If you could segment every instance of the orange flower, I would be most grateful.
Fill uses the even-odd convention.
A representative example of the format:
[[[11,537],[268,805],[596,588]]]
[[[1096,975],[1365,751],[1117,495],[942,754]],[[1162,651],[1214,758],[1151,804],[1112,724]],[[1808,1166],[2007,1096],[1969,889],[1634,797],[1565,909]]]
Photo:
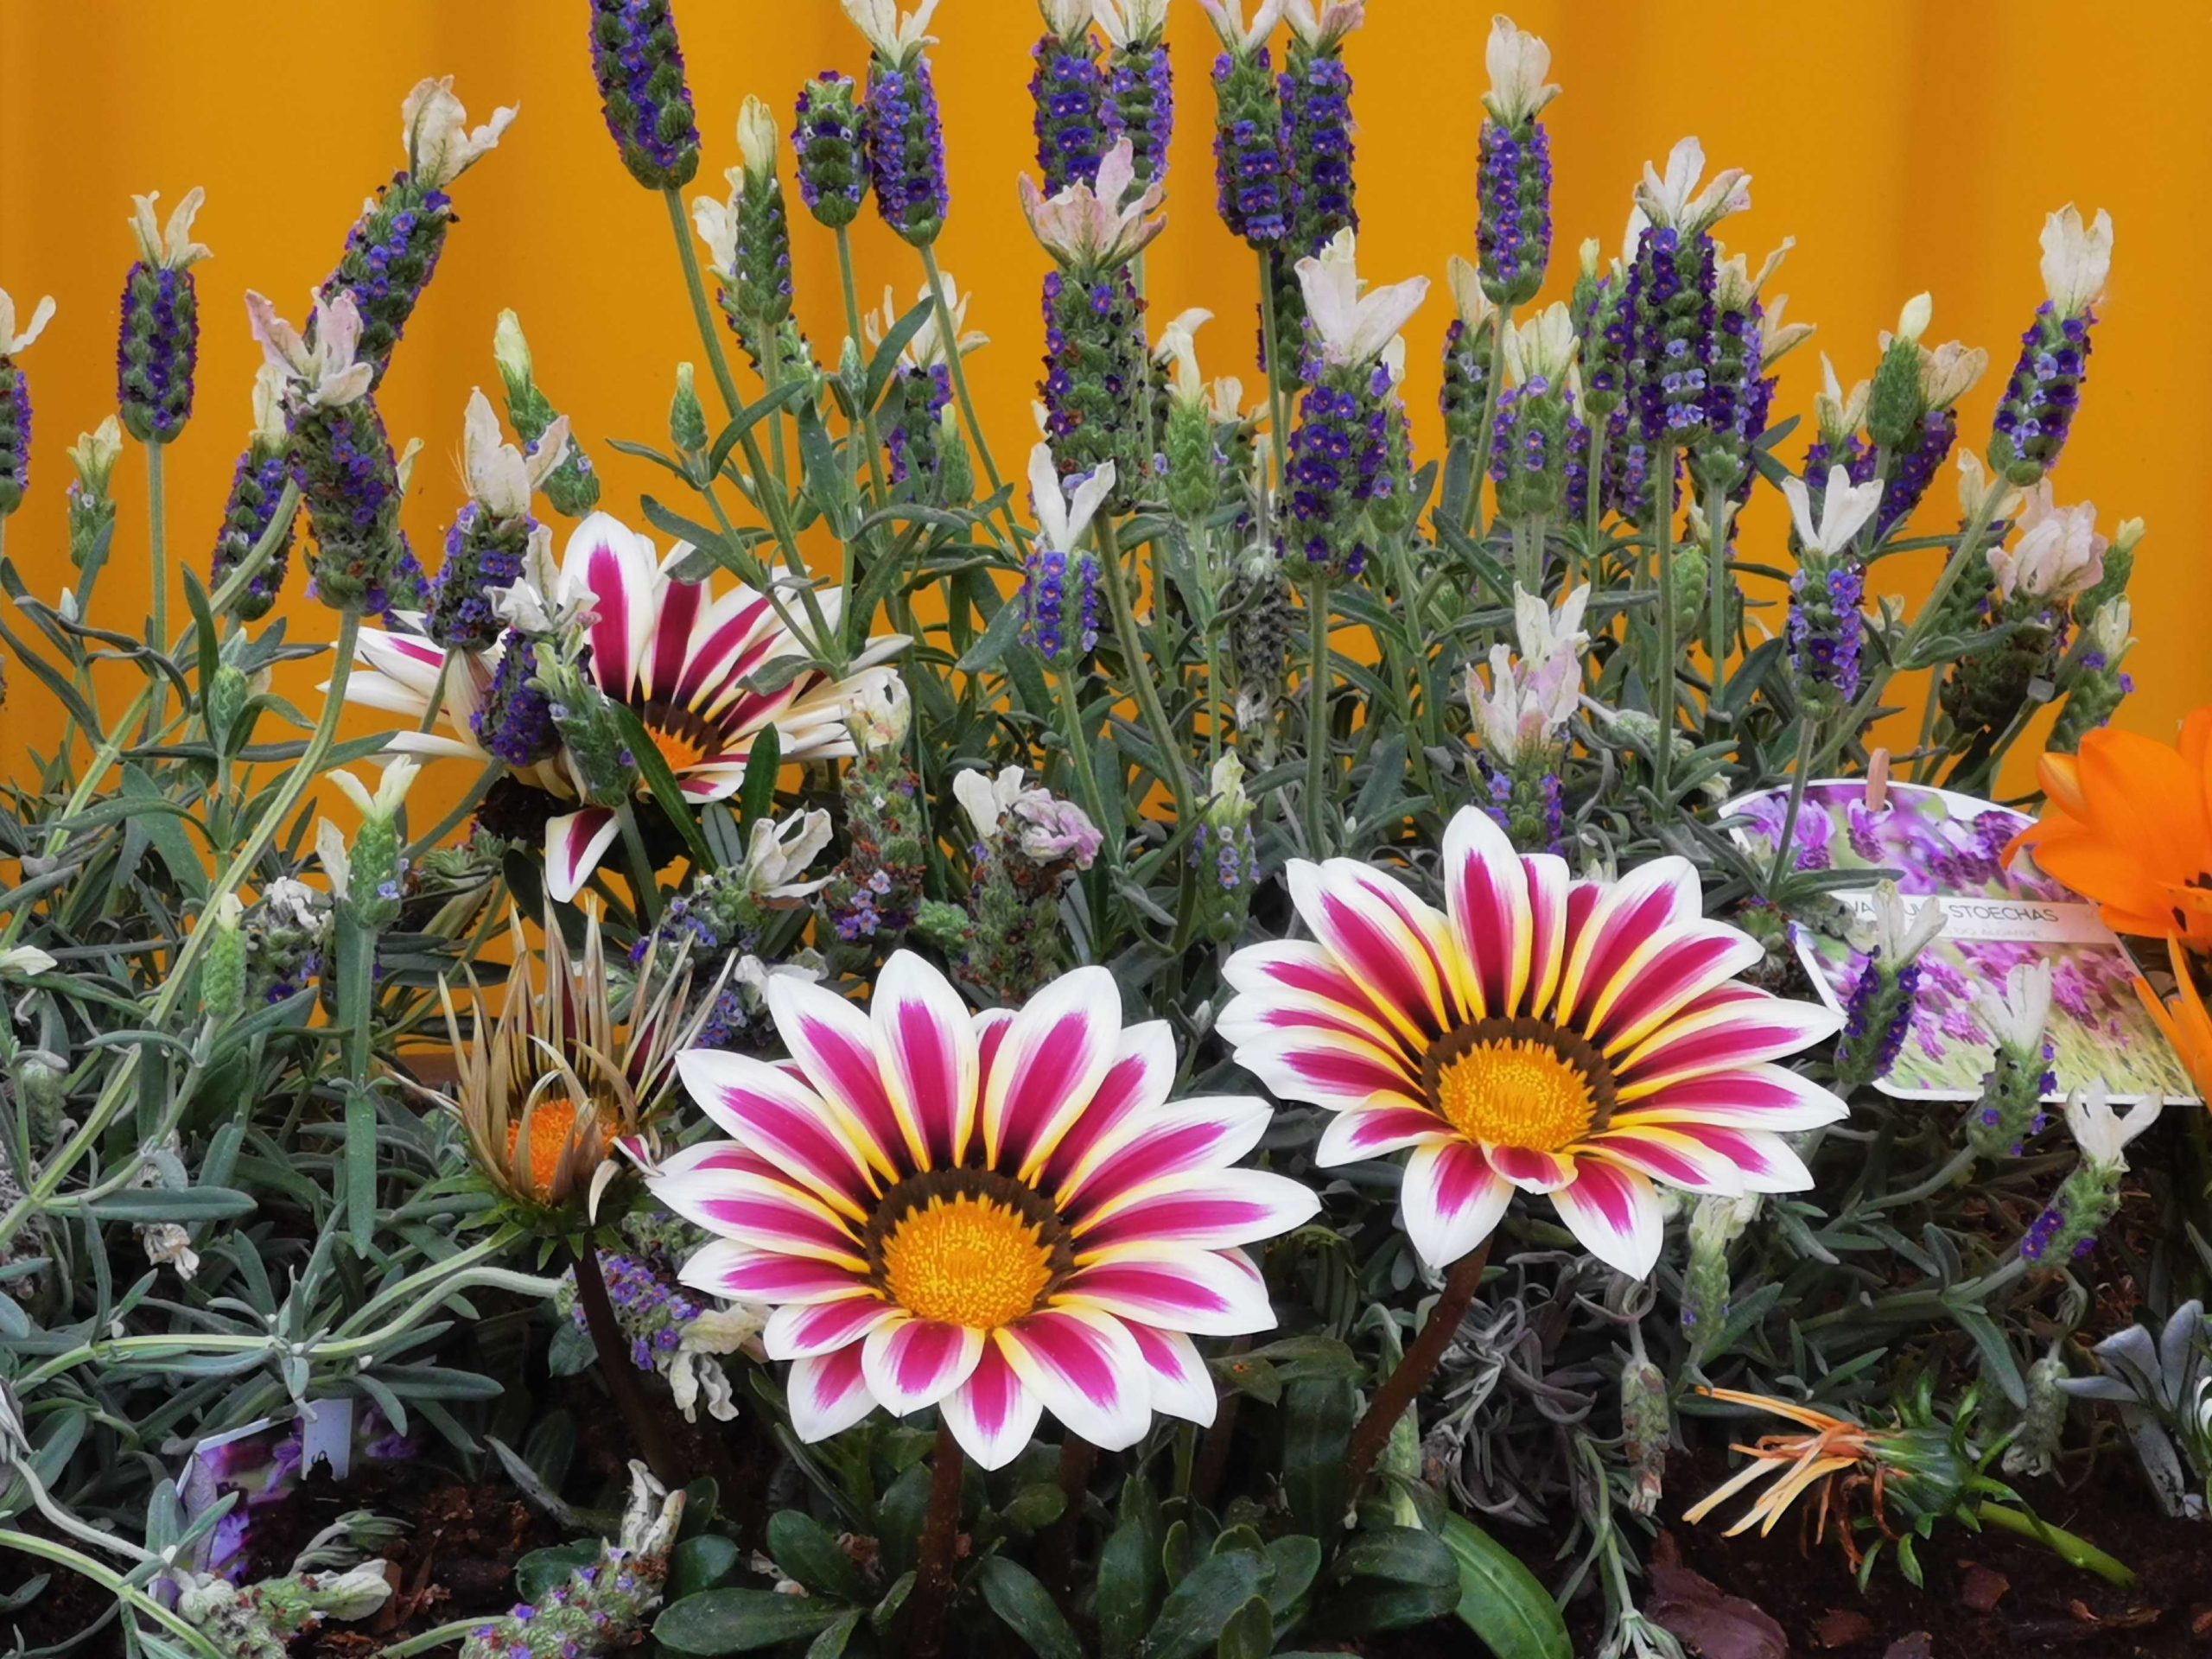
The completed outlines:
[[[2049,799],[2040,821],[2017,837],[2007,853],[2027,847],[2040,869],[2094,902],[2107,924],[2120,933],[2159,937],[2177,934],[2193,951],[2212,954],[2212,707],[2195,711],[2183,724],[2177,749],[2109,727],[2085,735],[2078,755],[2048,753],[2040,760],[2039,781]]]
[[[2177,987],[2173,997],[2162,1001],[2143,980],[2135,984],[2140,999],[2189,1073],[2203,1099],[2212,1103],[2212,1015],[2192,976],[2192,963],[2179,938],[2168,935],[2169,962]]]

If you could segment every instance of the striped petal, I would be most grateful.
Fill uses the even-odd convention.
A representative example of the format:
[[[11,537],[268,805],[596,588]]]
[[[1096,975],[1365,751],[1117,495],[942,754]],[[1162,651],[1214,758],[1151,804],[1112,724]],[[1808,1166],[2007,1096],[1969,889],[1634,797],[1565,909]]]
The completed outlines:
[[[1052,1308],[1036,1313],[994,1332],[995,1341],[1023,1385],[1038,1397],[1045,1409],[1075,1434],[1104,1451],[1124,1450],[1142,1437],[1150,1418],[1151,1372],[1128,1328],[1114,1316],[1086,1310]]]
[[[1418,1047],[1451,1024],[1453,996],[1442,938],[1444,919],[1390,878],[1347,859],[1318,865],[1305,860],[1292,860],[1286,871],[1294,906],[1317,939],[1361,990],[1383,1024]]]
[[[816,1357],[862,1340],[878,1327],[902,1317],[899,1309],[877,1297],[868,1296],[815,1304],[789,1304],[775,1308],[769,1315],[760,1333],[763,1348],[770,1360],[781,1361]]]
[[[1655,935],[1627,956],[1608,985],[1591,988],[1589,1005],[1581,1020],[1584,1031],[1610,1056],[1624,1053],[1698,998],[1726,983],[1764,959],[1764,947],[1747,934],[1722,924],[1702,921]]]
[[[1150,1373],[1150,1404],[1153,1411],[1209,1427],[1217,1415],[1218,1402],[1214,1382],[1192,1337],[1179,1332],[1160,1330],[1134,1321],[1123,1322],[1143,1357]]]
[[[1260,1002],[1257,999],[1240,997],[1224,1010],[1217,1028],[1233,1046],[1236,1061],[1280,1099],[1303,1102],[1334,1109],[1419,1103],[1418,1073],[1393,1046],[1389,1051],[1345,1032],[1328,1013]]]
[[[867,1262],[852,1231],[827,1205],[791,1181],[780,1170],[729,1142],[710,1141],[677,1150],[663,1161],[645,1184],[660,1204],[705,1230],[751,1248],[803,1256],[864,1273]]]
[[[1427,1107],[1378,1106],[1344,1110],[1331,1118],[1324,1130],[1314,1154],[1317,1165],[1326,1168],[1375,1158],[1407,1147],[1454,1138],[1457,1133]]]
[[[873,1296],[873,1286],[865,1279],[833,1264],[749,1248],[732,1241],[716,1239],[700,1248],[683,1264],[678,1274],[680,1283],[728,1300],[754,1302],[773,1306],[787,1303],[813,1304]]]
[[[1264,1171],[1240,1169],[1197,1171],[1150,1184],[1116,1205],[1111,1214],[1077,1224],[1073,1229],[1078,1263],[1109,1258],[1124,1248],[1169,1243],[1221,1249],[1258,1242],[1301,1226],[1319,1211],[1319,1199],[1310,1189],[1286,1177]]]
[[[1522,1190],[1535,1192],[1550,1192],[1567,1185],[1575,1178],[1573,1156],[1532,1148],[1487,1144],[1481,1148],[1491,1169]]]
[[[567,597],[588,601],[594,617],[588,630],[592,675],[602,691],[619,701],[629,702],[653,630],[658,577],[652,543],[606,512],[594,512],[571,535],[563,555],[562,582]]]
[[[1071,1218],[1106,1214],[1152,1183],[1191,1171],[1223,1168],[1243,1159],[1257,1146],[1273,1116],[1267,1103],[1249,1096],[1197,1096],[1157,1106],[1135,1116],[1119,1132],[1093,1166],[1087,1181],[1062,1189],[1061,1205]]]
[[[1815,1185],[1809,1170],[1778,1133],[1764,1129],[1745,1129],[1704,1124],[1683,1125],[1675,1132],[1705,1145],[1728,1160],[1738,1173],[1745,1192],[1766,1193],[1808,1191]]]
[[[862,1345],[862,1368],[871,1393],[891,1415],[903,1417],[933,1405],[966,1382],[976,1368],[986,1344],[985,1333],[971,1327],[910,1317],[876,1325],[868,1335]]]
[[[864,1158],[820,1098],[801,1077],[755,1058],[713,1050],[690,1049],[677,1055],[677,1071],[689,1095],[709,1116],[743,1147],[780,1168],[840,1212],[856,1220],[864,1219],[876,1192]]]
[[[986,1165],[1029,1179],[1087,1106],[1115,1057],[1121,1029],[1120,992],[1109,971],[1096,966],[1077,969],[1052,981],[1016,1013],[997,1051],[980,1109]]]
[[[1578,889],[1595,889],[1569,948],[1554,1013],[1561,1022],[1578,1021],[1597,995],[1611,984],[1625,962],[1656,935],[1700,919],[1701,899],[1694,870],[1685,859],[1668,855],[1637,868],[1610,886],[1577,882]]]
[[[793,1430],[803,1442],[815,1443],[854,1426],[866,1417],[876,1406],[863,1376],[861,1346],[854,1344],[819,1357],[795,1362],[786,1385],[786,1398]]]
[[[918,1125],[927,1154],[925,1168],[957,1165],[963,1158],[974,1125],[980,1064],[975,1032],[962,997],[938,970],[910,950],[895,951],[878,975],[871,1009],[876,1052],[891,1103],[901,1119]]]
[[[1089,1107],[1069,1128],[1048,1158],[1039,1186],[1059,1193],[1062,1202],[1085,1180],[1096,1162],[1119,1144],[1116,1131],[1135,1116],[1165,1102],[1172,1091],[1178,1066],[1173,1030],[1166,1021],[1149,1021],[1123,1027],[1116,1040],[1115,1057],[1094,1091]]]
[[[1235,953],[1224,968],[1224,977],[1237,995],[1224,1007],[1223,1020],[1231,1020],[1241,1007],[1265,1007],[1299,1011],[1312,1016],[1306,1022],[1356,1036],[1381,1049],[1401,1055],[1409,1052],[1395,1029],[1378,1015],[1369,995],[1320,944],[1301,940],[1281,940],[1249,946]]]
[[[1841,1028],[1841,1016],[1820,1005],[1778,997],[1750,986],[1729,983],[1694,1001],[1614,1064],[1619,1102],[1632,1104],[1673,1083],[1782,1058],[1833,1035]]]
[[[547,892],[556,902],[569,903],[587,882],[619,833],[619,820],[612,809],[588,806],[572,813],[554,817],[546,823],[544,855]]]
[[[1608,1162],[1596,1154],[1586,1154],[1577,1160],[1577,1177],[1573,1184],[1549,1195],[1562,1223],[1592,1254],[1619,1272],[1639,1280],[1649,1276],[1657,1261],[1663,1238],[1663,1218],[1660,1200],[1649,1180],[1638,1172]]]
[[[1033,1438],[1044,1409],[1040,1398],[1020,1382],[997,1342],[990,1341],[967,1381],[938,1403],[944,1420],[966,1455],[985,1471],[997,1470],[1020,1454]]]
[[[1589,1140],[1590,1147],[1602,1149],[1605,1156],[1669,1185],[1694,1192],[1738,1196],[1746,1191],[1744,1173],[1725,1151],[1686,1131],[1642,1122],[1619,1122]]]
[[[837,1115],[849,1138],[879,1172],[890,1178],[925,1164],[927,1147],[919,1122],[899,1111],[886,1088],[874,1040],[875,1027],[863,1010],[825,986],[807,982],[796,974],[771,974],[766,980],[766,1001],[778,1033],[807,1078]]]
[[[1799,1131],[1843,1120],[1849,1109],[1841,1098],[1801,1074],[1776,1064],[1762,1063],[1635,1089],[1632,1105],[1615,1119],[1680,1124],[1701,1123],[1783,1132]]]
[[[1468,807],[1455,814],[1446,829],[1443,849],[1443,877],[1447,914],[1460,957],[1471,1013],[1477,1018],[1510,1017],[1522,1010],[1535,974],[1535,930],[1529,878],[1521,859],[1501,827],[1479,808]]]
[[[1266,1288],[1249,1262],[1226,1253],[1164,1246],[1128,1250],[1108,1261],[1077,1269],[1054,1300],[1054,1306],[1090,1306],[1131,1321],[1202,1336],[1242,1336],[1271,1329],[1276,1322]]]
[[[1418,1257],[1432,1269],[1440,1270],[1464,1257],[1492,1232],[1509,1206],[1516,1187],[1492,1170],[1478,1148],[1460,1139],[1420,1147],[1408,1158],[1400,1193],[1400,1221]]]

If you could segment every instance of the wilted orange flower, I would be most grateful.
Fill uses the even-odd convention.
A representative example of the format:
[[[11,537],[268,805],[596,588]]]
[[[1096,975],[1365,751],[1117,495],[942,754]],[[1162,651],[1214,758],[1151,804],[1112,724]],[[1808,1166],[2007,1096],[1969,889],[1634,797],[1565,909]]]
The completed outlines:
[[[2049,800],[2039,821],[2015,839],[2010,850],[2027,847],[2041,870],[2094,902],[2107,924],[2119,932],[2158,938],[2174,934],[2199,953],[2212,953],[2212,707],[2197,710],[2184,722],[2177,748],[2108,727],[2085,735],[2078,755],[2045,754],[2039,764],[2039,781]]]
[[[2137,990],[2147,1011],[2157,1022],[2203,1098],[2212,1103],[2212,1014],[2194,981],[2191,959],[2177,937],[2168,935],[2169,963],[2177,987],[2172,997],[2163,1000],[2144,982],[2137,980]]]

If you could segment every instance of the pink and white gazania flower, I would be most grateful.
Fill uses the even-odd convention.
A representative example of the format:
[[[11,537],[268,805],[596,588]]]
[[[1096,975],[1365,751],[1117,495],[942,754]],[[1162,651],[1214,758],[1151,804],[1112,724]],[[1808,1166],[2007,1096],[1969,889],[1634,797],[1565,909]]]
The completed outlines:
[[[904,635],[874,639],[841,680],[809,669],[772,690],[750,690],[746,682],[780,658],[811,653],[766,596],[741,584],[718,594],[709,583],[677,581],[671,572],[692,550],[680,543],[660,560],[651,540],[602,512],[586,519],[570,537],[556,575],[554,614],[584,613],[588,671],[600,691],[635,712],[684,795],[696,804],[728,798],[741,786],[754,737],[771,725],[778,730],[784,760],[840,758],[855,753],[844,717],[851,701],[891,673],[882,664],[906,646]],[[444,652],[429,639],[365,628],[346,697],[419,720],[438,683]],[[442,715],[452,734],[402,734],[393,747],[490,760],[474,725],[501,658],[496,648],[456,660],[446,672]],[[548,893],[563,903],[575,897],[620,831],[613,809],[588,806],[548,822],[546,858]],[[557,794],[581,795],[560,757],[531,769],[531,781]],[[838,594],[830,591],[818,601],[832,629],[838,618]]]
[[[1348,228],[1339,231],[1316,255],[1300,259],[1295,269],[1324,361],[1335,365],[1357,367],[1378,360],[1426,297],[1429,279],[1421,276],[1363,293],[1367,284],[1357,276],[1356,233]]]
[[[1662,1248],[1662,1208],[1656,1184],[1722,1196],[1806,1189],[1812,1179],[1783,1135],[1844,1117],[1842,1100],[1775,1062],[1835,1033],[1840,1020],[1823,1007],[1781,999],[1735,980],[1763,954],[1757,940],[1701,915],[1698,878],[1686,860],[1662,857],[1612,882],[1573,879],[1559,856],[1518,854],[1482,809],[1468,806],[1451,821],[1442,850],[1446,910],[1440,913],[1391,876],[1351,859],[1289,865],[1292,901],[1313,938],[1247,947],[1226,966],[1236,995],[1218,1022],[1238,1061],[1278,1096],[1333,1111],[1315,1156],[1326,1167],[1408,1149],[1400,1217],[1415,1253],[1433,1268],[1458,1261],[1490,1235],[1516,1191],[1547,1194],[1562,1222],[1598,1259],[1630,1275],[1648,1276]]]
[[[663,1204],[719,1236],[684,1264],[682,1281],[700,1292],[772,1307],[761,1338],[771,1359],[793,1362],[787,1395],[794,1428],[808,1442],[841,1432],[879,1406],[897,1416],[937,1406],[969,1456],[989,1469],[1020,1452],[1047,1409],[1074,1434],[1109,1451],[1134,1445],[1156,1412],[1208,1424],[1217,1397],[1192,1337],[1243,1335],[1272,1328],[1275,1319],[1258,1270],[1240,1248],[1301,1225],[1319,1210],[1313,1193],[1284,1176],[1237,1166],[1267,1128],[1270,1108],[1251,1097],[1170,1100],[1177,1056],[1165,1021],[1122,1027],[1120,994],[1106,969],[1084,967],[1056,980],[1020,1010],[970,1014],[947,979],[918,956],[902,950],[885,963],[868,1012],[825,988],[780,976],[766,981],[768,1007],[791,1057],[779,1065],[718,1051],[692,1050],[677,1061],[687,1091],[733,1139],[690,1147],[663,1162],[648,1184]]]
[[[1663,178],[1653,163],[1646,162],[1643,179],[1636,190],[1636,204],[1651,223],[1689,236],[1706,232],[1730,213],[1745,211],[1751,206],[1750,175],[1740,168],[1725,169],[1699,188],[1706,160],[1700,142],[1693,136],[1681,140],[1670,152]]]
[[[1117,142],[1099,163],[1095,183],[1078,181],[1047,198],[1029,175],[1021,175],[1017,186],[1023,211],[1038,240],[1062,267],[1092,274],[1127,264],[1166,227],[1166,216],[1154,213],[1165,197],[1164,184],[1156,180],[1140,189],[1135,180],[1133,145],[1126,137]]]

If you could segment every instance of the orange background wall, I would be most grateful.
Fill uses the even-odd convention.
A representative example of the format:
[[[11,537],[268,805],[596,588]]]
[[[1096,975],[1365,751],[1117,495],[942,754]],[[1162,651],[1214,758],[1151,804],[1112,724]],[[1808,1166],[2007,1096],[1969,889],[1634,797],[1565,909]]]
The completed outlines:
[[[420,75],[452,73],[474,120],[518,101],[522,113],[502,147],[455,187],[461,219],[380,399],[394,438],[426,440],[406,524],[429,563],[461,495],[454,458],[468,389],[497,386],[489,340],[500,308],[518,308],[537,352],[540,380],[592,444],[614,509],[633,518],[644,473],[604,448],[609,435],[660,442],[675,361],[701,357],[660,205],[623,172],[598,113],[580,0],[232,0],[203,8],[84,0],[11,0],[0,9],[0,280],[22,311],[51,292],[60,315],[26,358],[36,413],[33,498],[10,524],[6,550],[43,595],[67,583],[63,447],[112,408],[114,340],[132,191],[208,188],[197,232],[217,257],[198,270],[204,332],[197,413],[170,462],[170,555],[204,569],[258,360],[240,299],[253,286],[299,320],[365,196],[402,161],[398,100]],[[2113,213],[2118,252],[2081,422],[2058,476],[2063,499],[2095,500],[2103,529],[2137,513],[2151,523],[2135,581],[2138,695],[2121,721],[2161,735],[2212,690],[2199,619],[2212,582],[2198,528],[2212,512],[2206,396],[2212,385],[2212,314],[2203,302],[2207,213],[2212,213],[2212,105],[2201,92],[2212,17],[2202,3],[2088,8],[2044,0],[1866,0],[1851,7],[1552,0],[1516,12],[1554,47],[1556,255],[1548,298],[1564,296],[1582,236],[1616,246],[1637,171],[1685,132],[1700,135],[1713,163],[1751,169],[1755,208],[1725,228],[1754,263],[1784,234],[1798,245],[1777,286],[1821,334],[1788,361],[1777,415],[1808,412],[1824,348],[1848,382],[1872,371],[1875,334],[1914,291],[1933,289],[1936,339],[1988,346],[1996,366],[1964,411],[1977,446],[2018,336],[2040,297],[2036,238],[2044,212],[2069,200]],[[1455,0],[1377,0],[1355,41],[1363,269],[1381,281],[1426,271],[1437,286],[1411,329],[1409,401],[1430,454],[1446,257],[1473,252],[1475,146],[1489,7]],[[937,21],[955,206],[938,252],[995,340],[974,368],[1001,467],[1015,469],[1031,442],[1043,259],[1019,216],[1013,181],[1032,161],[1027,54],[1039,29],[1031,0],[946,0]],[[1150,290],[1160,315],[1204,303],[1221,318],[1200,339],[1208,372],[1253,372],[1254,260],[1215,219],[1209,149],[1212,38],[1194,0],[1175,0],[1170,27],[1180,100],[1167,232],[1150,256]],[[698,187],[719,188],[743,95],[766,97],[785,119],[801,79],[828,66],[860,73],[865,49],[833,0],[677,0],[706,155]],[[133,448],[118,474],[123,518],[97,620],[134,626],[144,601],[143,463]],[[843,334],[832,245],[792,196],[801,321],[826,353]],[[0,722],[11,773],[59,731],[50,701],[22,672]],[[868,214],[857,230],[865,300],[892,282],[910,303],[918,268]],[[327,637],[327,615],[302,597],[296,569],[285,607],[297,639]],[[1781,518],[1769,491],[1746,550],[1774,557]],[[1882,567],[1924,583],[1928,555]]]

